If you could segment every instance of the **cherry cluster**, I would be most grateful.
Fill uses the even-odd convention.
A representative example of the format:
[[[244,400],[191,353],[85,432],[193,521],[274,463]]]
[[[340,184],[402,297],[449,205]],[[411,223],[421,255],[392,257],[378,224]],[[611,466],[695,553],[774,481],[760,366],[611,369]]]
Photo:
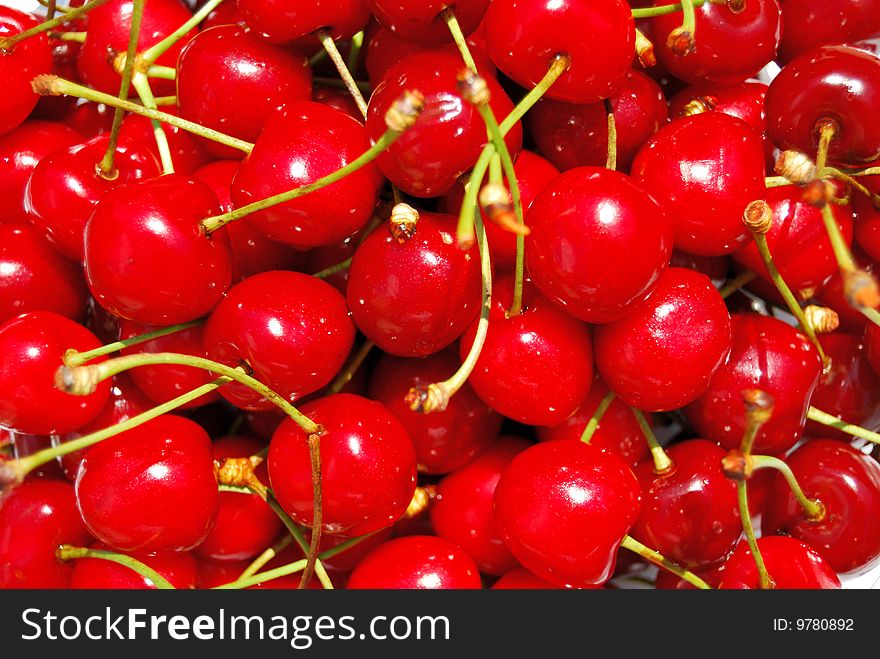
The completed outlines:
[[[0,588],[602,588],[638,579],[660,588],[831,588],[880,564],[880,467],[870,452],[880,433],[880,124],[874,115],[880,102],[880,0],[316,0],[286,3],[263,0],[73,0],[65,6],[44,0],[34,15],[0,4],[0,194]]]

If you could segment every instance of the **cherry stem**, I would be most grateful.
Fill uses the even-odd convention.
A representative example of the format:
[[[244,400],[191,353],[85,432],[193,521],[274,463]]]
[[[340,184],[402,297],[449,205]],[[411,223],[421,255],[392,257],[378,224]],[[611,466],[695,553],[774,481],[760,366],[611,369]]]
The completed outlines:
[[[720,296],[725,299],[745,286],[757,278],[757,274],[751,271],[744,271],[738,275],[733,279],[729,280],[719,291]]]
[[[831,177],[846,183],[869,199],[875,207],[880,207],[880,195],[873,193],[865,186],[854,177],[834,167],[827,166],[818,172],[817,177],[820,179]]]
[[[843,236],[841,231],[834,218],[830,207],[826,203],[821,210],[824,225],[840,270],[844,273],[853,272],[857,269],[857,264]]]
[[[343,370],[337,377],[330,386],[328,390],[330,394],[334,394],[338,393],[347,385],[366,359],[375,344],[369,340],[365,340],[358,350]]]
[[[311,183],[252,203],[224,214],[208,218],[200,222],[204,230],[208,235],[231,222],[253,213],[300,197],[328,186],[363,167],[374,160],[403,134],[389,127],[376,143],[360,156],[348,164],[333,172]]]
[[[117,108],[171,125],[205,138],[248,153],[253,149],[253,144],[240,140],[173,115],[143,106],[78,84],[53,75],[40,75],[33,78],[32,85],[35,92],[41,95],[55,96],[60,95],[69,95]]]
[[[751,520],[751,516],[748,505],[747,483],[746,479],[736,482],[739,509],[745,536],[757,568],[759,575],[759,587],[762,589],[770,589],[774,588],[774,583],[768,572],[767,568],[759,549]]]
[[[466,38],[461,29],[454,12],[454,6],[444,8],[440,15],[444,20],[463,59],[465,64],[472,72],[477,73],[477,68],[467,43]]]
[[[325,279],[338,272],[345,270],[350,267],[353,259],[350,256],[349,258],[339,263],[324,269],[312,275],[314,277],[321,279]]]
[[[607,410],[615,398],[615,393],[609,390],[602,399],[589,420],[580,438],[580,441],[589,444]]]
[[[631,535],[625,535],[621,543],[621,547],[633,552],[651,563],[672,573],[699,589],[713,589],[705,581],[688,570],[671,561],[655,550],[648,547],[636,540]]]
[[[764,179],[766,188],[771,188],[794,185],[794,183],[787,178],[783,176],[769,176]]]
[[[177,29],[166,37],[143,52],[138,59],[143,63],[143,66],[149,66],[153,64],[166,52],[194,28],[200,24],[209,14],[221,4],[225,0],[208,0],[191,18],[184,23]]]
[[[616,124],[612,105],[610,99],[604,99],[604,104],[607,117],[607,130],[608,134],[607,145],[606,168],[612,170],[616,170],[617,166],[617,137]]]
[[[294,541],[293,536],[289,535],[284,535],[280,540],[256,557],[240,575],[238,579],[244,579],[249,577],[258,572],[269,562]]]
[[[57,8],[57,0],[49,0],[47,7],[47,17],[46,15],[47,20],[52,20],[55,16]]]
[[[857,425],[848,423],[833,415],[810,406],[807,415],[808,419],[826,426],[834,428],[845,433],[868,441],[876,444],[880,444],[880,434],[869,430]]]
[[[311,540],[307,554],[307,563],[298,589],[306,589],[315,571],[319,547],[323,529],[322,524],[322,478],[321,471],[320,434],[313,434],[308,437],[309,452],[313,486],[313,514]]]
[[[324,30],[317,30],[314,34],[321,43],[340,75],[340,76],[364,118],[366,118],[367,112],[367,104],[350,71],[347,66],[330,34]]]
[[[696,0],[682,0],[681,5],[683,16],[682,28],[690,34],[691,38],[693,38],[695,34],[695,14]]]
[[[74,20],[82,16],[108,2],[108,0],[92,0],[92,2],[77,8],[71,9],[59,16],[43,22],[38,25],[14,35],[0,39],[0,52],[8,51],[18,43],[22,41],[42,33],[50,31],[57,27]]]
[[[818,500],[811,500],[804,493],[790,467],[784,461],[772,456],[754,455],[749,457],[752,469],[772,468],[780,472],[788,484],[795,498],[801,507],[807,520],[813,522],[821,521],[825,517],[826,511],[824,504]]]
[[[150,78],[155,78],[169,80],[173,81],[176,80],[177,70],[173,67],[157,65],[151,65],[145,70],[145,75]]]
[[[817,155],[815,163],[817,171],[822,170],[826,166],[828,150],[831,142],[838,132],[837,126],[834,121],[826,119],[820,119],[816,125],[819,131],[819,138],[817,151]]]
[[[358,69],[358,63],[365,36],[363,29],[351,38],[350,43],[347,65],[347,67],[350,71]]]
[[[174,173],[174,166],[170,146],[163,126],[161,122],[155,119],[151,119],[152,127],[160,158],[162,164],[163,174],[170,174]],[[145,74],[138,71],[132,76],[132,85],[138,93],[145,108],[157,110],[157,105],[148,78]]]
[[[122,80],[118,96],[121,101],[127,101],[134,71],[135,58],[145,4],[145,0],[133,0],[129,40],[125,64],[122,73]],[[121,107],[115,107],[114,114],[107,148],[99,166],[99,175],[108,180],[113,180],[118,177],[118,172],[115,167],[115,156],[122,123],[125,113]]]
[[[130,556],[112,551],[98,549],[79,547],[63,544],[56,551],[57,558],[64,561],[86,558],[105,560],[125,566],[151,582],[158,590],[175,589],[168,581],[157,572],[142,562]]]
[[[707,0],[691,0],[691,2],[682,2],[673,4],[654,7],[642,8],[636,8],[632,9],[632,14],[634,19],[648,18],[675,13],[682,11],[686,11],[685,6],[689,4],[692,10],[703,6]]]
[[[61,31],[57,32],[51,30],[48,34],[49,38],[55,40],[68,42],[85,43],[87,36],[87,32],[83,31],[82,32],[76,31]]]
[[[674,468],[674,463],[668,456],[659,443],[643,412],[636,408],[630,407],[643,434],[650,449],[654,465],[654,472],[659,475],[670,473]]]
[[[80,352],[70,349],[64,357],[64,365],[71,368],[79,366],[98,357],[113,353],[125,348],[133,346],[195,327],[201,325],[201,320],[189,322],[166,327],[147,333],[114,342],[86,352]]]
[[[66,13],[73,10],[69,7],[61,7],[57,6],[56,0],[37,0],[38,4],[42,6],[52,10],[53,13],[56,12]],[[54,16],[50,14],[49,18],[53,18]]]
[[[320,77],[313,77],[313,82],[316,84],[328,87],[347,89],[347,87],[344,81],[338,78]],[[361,81],[355,80],[354,83],[361,92],[369,94],[371,89],[371,84],[366,81]]]
[[[309,550],[309,544],[306,540],[301,528],[296,524],[282,507],[275,497],[271,490],[267,490],[267,502],[282,522],[289,533],[305,556],[303,560],[303,569],[308,562]],[[325,590],[330,590],[334,589],[333,585],[324,567],[320,555],[314,564],[314,571]]]

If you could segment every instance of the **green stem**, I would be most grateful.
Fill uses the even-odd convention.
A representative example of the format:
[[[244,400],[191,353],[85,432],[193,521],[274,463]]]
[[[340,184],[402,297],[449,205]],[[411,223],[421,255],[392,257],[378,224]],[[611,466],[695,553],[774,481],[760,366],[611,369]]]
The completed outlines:
[[[837,132],[837,128],[834,122],[830,120],[820,120],[816,123],[819,130],[819,141],[817,151],[817,155],[815,163],[817,172],[825,168],[827,160],[828,149]]]
[[[771,188],[794,185],[790,180],[785,177],[781,176],[770,176],[765,178],[765,188]]]
[[[666,474],[670,472],[674,469],[674,463],[668,456],[660,445],[656,437],[643,412],[631,406],[631,409],[649,446],[654,464],[654,470],[656,474]]]
[[[314,34],[318,38],[337,70],[346,87],[354,100],[364,118],[366,118],[367,112],[367,104],[350,71],[347,66],[330,34],[324,30],[317,30]]]
[[[358,67],[358,63],[365,36],[364,31],[360,31],[351,38],[347,63],[347,68],[351,71],[355,71]]]
[[[105,560],[125,566],[153,583],[158,590],[175,589],[168,581],[157,572],[142,562],[132,557],[119,553],[106,550],[76,547],[64,544],[56,550],[56,555],[60,560],[65,561],[87,558]]]
[[[162,164],[163,174],[174,174],[174,166],[170,146],[162,123],[155,119],[151,119],[152,127],[160,158]],[[132,78],[132,85],[138,93],[145,108],[153,110],[157,110],[157,105],[147,76],[137,71]]]
[[[469,180],[465,187],[465,195],[459,213],[459,219],[456,232],[458,244],[465,247],[473,244],[475,237],[475,217],[477,213],[477,200],[482,181],[495,153],[494,145],[490,142],[483,150],[471,172]]]
[[[728,282],[719,290],[719,293],[722,298],[726,298],[746,285],[751,282],[757,277],[756,273],[749,271],[744,271]]]
[[[601,420],[615,398],[614,392],[609,390],[602,399],[590,419],[581,436],[580,441],[589,444],[592,438],[599,426]]]
[[[123,349],[192,328],[201,325],[201,321],[193,321],[161,328],[155,331],[135,336],[108,344],[86,352],[80,352],[70,349],[64,357],[64,365],[71,368],[81,365],[95,358],[113,353]]]
[[[860,193],[868,198],[875,207],[880,207],[880,195],[873,193],[853,176],[833,167],[826,166],[817,173],[817,178],[822,179],[830,177],[844,182]]]
[[[828,204],[825,204],[821,210],[824,225],[829,237],[835,257],[839,267],[842,272],[854,272],[858,267],[854,258],[840,229],[833,216],[832,210]]]
[[[810,405],[807,415],[808,419],[826,426],[834,428],[845,433],[868,441],[876,444],[880,444],[880,434],[856,425],[847,423],[836,417],[826,412],[820,410]]]
[[[59,16],[43,22],[29,29],[14,35],[0,39],[0,52],[9,50],[14,47],[17,43],[42,33],[47,32],[66,23],[71,22],[106,3],[109,0],[91,0],[93,1],[80,7],[69,10]]]
[[[306,557],[303,561],[303,570],[309,562],[308,558],[309,552],[309,544],[300,528],[283,509],[273,494],[269,489],[267,498],[267,502],[282,522],[295,542]],[[333,585],[323,565],[324,556],[319,556],[314,565],[315,573],[324,588],[328,590],[334,589]]]
[[[49,32],[50,39],[67,42],[85,43],[87,36],[87,32],[69,31],[60,31],[56,32]]]
[[[752,469],[772,468],[781,473],[792,491],[793,495],[803,510],[805,518],[809,521],[821,521],[825,515],[825,507],[820,501],[809,499],[803,491],[790,467],[784,461],[772,456],[754,455],[750,457]]]
[[[159,58],[193,29],[199,25],[209,14],[221,4],[225,0],[209,0],[188,20],[184,23],[176,30],[159,42],[145,50],[139,58],[145,67],[154,64]]]
[[[636,8],[632,9],[633,18],[639,19],[665,15],[679,12],[684,10],[685,2],[681,2],[673,4],[644,8]],[[707,0],[693,0],[691,4],[693,8],[700,8]]]
[[[539,83],[523,97],[506,118],[500,124],[501,133],[505,135],[537,102],[546,92],[570,67],[571,61],[569,54],[558,54],[552,59],[547,72]]]
[[[628,535],[625,535],[621,543],[621,547],[633,552],[655,565],[672,573],[699,589],[713,589],[705,581],[693,573],[669,560],[655,550],[651,549]]]
[[[762,589],[770,589],[774,587],[772,579],[769,574],[759,548],[752,524],[751,517],[748,505],[747,482],[745,479],[736,483],[737,488],[738,504],[743,528],[745,535],[759,574],[759,587]]]
[[[858,310],[870,320],[873,324],[880,326],[880,313],[875,309],[868,307],[860,307]]]
[[[294,541],[292,535],[286,535],[271,547],[267,548],[264,552],[254,559],[240,575],[239,579],[247,578],[258,572],[269,562]]]
[[[607,118],[607,131],[608,135],[607,142],[606,169],[616,170],[617,166],[617,137],[616,124],[612,105],[610,99],[605,99],[604,102]]]
[[[173,81],[176,80],[177,70],[173,67],[157,65],[150,65],[146,70],[146,76],[150,78],[155,78]]]
[[[681,5],[683,15],[682,28],[690,34],[692,38],[695,37],[695,12],[696,0],[682,0]]]
[[[313,274],[314,277],[321,279],[325,279],[336,273],[344,270],[350,267],[352,261],[352,257],[349,258],[339,263],[324,269]]]
[[[334,394],[339,393],[351,380],[354,375],[366,359],[375,344],[369,340],[365,340],[357,352],[352,358],[349,363],[329,387],[329,393]]]
[[[446,23],[449,30],[466,66],[473,72],[477,74],[477,67],[470,51],[465,37],[461,29],[454,12],[454,6],[445,8],[441,13],[441,16]]]
[[[173,106],[177,105],[177,95],[171,95],[169,96],[159,96],[155,97],[155,100],[157,107]]]

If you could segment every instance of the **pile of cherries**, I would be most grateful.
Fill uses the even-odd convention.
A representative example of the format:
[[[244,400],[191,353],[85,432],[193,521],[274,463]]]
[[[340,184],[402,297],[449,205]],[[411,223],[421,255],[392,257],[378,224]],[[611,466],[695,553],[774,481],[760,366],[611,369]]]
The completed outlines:
[[[623,575],[664,588],[831,588],[880,564],[880,467],[870,453],[880,421],[880,147],[879,0],[315,0],[281,3],[270,0],[76,0],[31,14],[0,4],[0,411],[0,588],[613,588]]]

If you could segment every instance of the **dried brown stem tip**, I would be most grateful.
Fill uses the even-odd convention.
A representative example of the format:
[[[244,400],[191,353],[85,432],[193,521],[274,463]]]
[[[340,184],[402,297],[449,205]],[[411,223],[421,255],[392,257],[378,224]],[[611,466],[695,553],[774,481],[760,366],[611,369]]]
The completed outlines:
[[[437,489],[435,485],[424,485],[416,488],[414,492],[413,497],[404,515],[405,519],[411,519],[423,513],[431,504],[436,497],[436,491]]]
[[[833,310],[829,308],[816,305],[808,305],[804,310],[804,315],[808,323],[817,334],[824,334],[831,333],[839,327],[839,315]]]
[[[42,96],[54,96],[65,95],[61,88],[64,81],[57,76],[48,74],[41,74],[32,79],[31,86],[35,93]]]
[[[637,56],[642,66],[646,68],[652,67],[656,65],[656,58],[654,52],[654,48],[653,43],[639,30],[635,29],[636,38],[635,47]]]
[[[683,57],[692,53],[695,48],[695,41],[690,31],[685,29],[682,25],[671,31],[667,40],[667,47],[675,54]]]
[[[0,460],[0,501],[2,501],[2,497],[5,493],[21,484],[26,476],[19,460]]]
[[[528,235],[530,231],[526,226],[518,222],[514,210],[507,187],[500,183],[489,183],[480,190],[479,197],[479,202],[489,219],[506,230],[517,234]]]
[[[411,388],[405,398],[405,402],[412,411],[425,414],[436,412],[444,411],[449,403],[450,395],[443,383],[434,383],[426,387],[420,386]]]
[[[392,236],[396,239],[398,243],[402,244],[414,236],[417,230],[417,223],[419,219],[419,212],[411,206],[405,203],[398,203],[393,208],[391,212],[389,229]]]
[[[84,365],[71,368],[72,367],[62,366],[56,371],[55,378],[55,386],[66,393],[78,396],[85,396],[94,393],[100,380],[100,374],[98,368],[93,365]]]
[[[742,396],[747,416],[755,422],[762,423],[766,423],[772,415],[775,403],[774,398],[770,395],[763,391],[758,389],[750,389],[742,391]]]
[[[750,455],[747,455],[740,451],[735,449],[730,451],[722,460],[721,465],[723,473],[726,477],[736,481],[741,481],[749,479],[753,472],[753,463]]]
[[[803,190],[802,199],[805,203],[818,208],[822,208],[829,202],[835,199],[835,190],[834,186],[831,182],[824,180],[815,180],[806,184]]]
[[[774,168],[776,173],[781,176],[796,184],[805,184],[815,180],[817,175],[815,163],[805,154],[801,152],[792,150],[787,150],[781,152],[776,161]]]
[[[414,125],[424,108],[424,95],[418,91],[411,91],[407,90],[398,98],[394,102],[385,114],[385,122],[387,127],[392,130],[399,133],[403,133]]]
[[[755,200],[748,204],[744,212],[743,219],[744,224],[753,232],[760,235],[765,235],[772,229],[773,221],[772,210],[765,200]]]
[[[685,104],[679,113],[680,118],[713,111],[716,106],[718,101],[717,97],[710,95],[700,95],[692,99]]]
[[[857,309],[862,308],[872,308],[876,309],[880,304],[880,293],[877,282],[867,271],[860,269],[848,272],[843,272],[843,286],[844,294],[850,305]]]
[[[486,79],[479,75],[469,69],[463,69],[457,76],[457,87],[459,92],[463,99],[472,104],[477,106],[489,104],[491,94]]]
[[[746,0],[727,0],[726,4],[729,9],[734,13],[741,13],[745,8],[746,4]]]

